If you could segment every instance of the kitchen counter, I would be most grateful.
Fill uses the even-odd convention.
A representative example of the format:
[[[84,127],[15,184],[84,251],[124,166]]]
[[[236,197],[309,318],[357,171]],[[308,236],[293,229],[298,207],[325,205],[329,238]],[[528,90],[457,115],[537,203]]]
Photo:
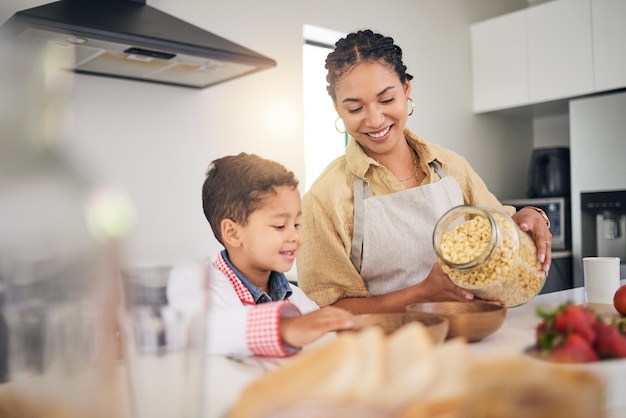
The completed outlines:
[[[206,385],[204,393],[205,411],[204,418],[226,418],[229,410],[237,401],[240,394],[248,384],[268,371],[280,366],[284,359],[248,357],[235,359],[219,356],[208,356],[206,364]],[[543,306],[547,308],[556,306],[569,301],[576,303],[584,303],[584,288],[576,288],[538,295],[527,303],[518,307],[508,309],[506,318],[500,329],[481,341],[470,344],[470,351],[478,355],[501,350],[510,350],[521,353],[534,343],[536,326],[538,321],[536,311],[538,307]],[[626,417],[626,397],[622,396],[626,388],[626,360],[611,360],[582,365],[563,365],[563,367],[574,367],[592,370],[605,378],[607,383],[607,418],[619,418]],[[326,337],[304,348],[309,350],[335,336],[331,333]],[[154,399],[157,404],[167,402],[167,399]],[[0,402],[2,402],[2,390],[5,385],[0,385]],[[122,387],[120,392],[127,393]],[[120,373],[125,374],[121,368]],[[626,283],[623,279],[622,284]]]
[[[536,309],[540,306],[555,306],[570,301],[577,303],[584,303],[584,288],[578,288],[538,295],[527,303],[518,307],[508,309],[506,318],[500,329],[480,342],[470,344],[471,351],[479,355],[493,350],[513,350],[521,352],[534,343],[535,330],[538,320]],[[210,356],[207,366],[208,377],[206,405],[207,417],[224,417],[226,412],[236,401],[240,391],[250,382],[268,370],[279,366],[281,360],[252,358],[235,360],[222,357]],[[626,387],[626,360],[602,361],[591,365],[574,365],[570,366],[590,369],[606,377],[607,381],[607,394],[608,418],[626,417],[626,398],[622,395]]]

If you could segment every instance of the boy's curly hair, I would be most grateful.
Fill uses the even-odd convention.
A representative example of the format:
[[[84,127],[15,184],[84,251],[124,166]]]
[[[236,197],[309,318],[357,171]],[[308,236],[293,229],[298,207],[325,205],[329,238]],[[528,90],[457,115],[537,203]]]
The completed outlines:
[[[221,235],[220,224],[223,219],[230,219],[245,226],[251,213],[262,207],[265,198],[270,194],[274,194],[277,187],[286,186],[297,188],[298,181],[293,173],[277,162],[262,158],[254,154],[240,153],[240,154],[227,156],[214,160],[208,168],[202,190],[203,211],[217,240],[223,244]]]

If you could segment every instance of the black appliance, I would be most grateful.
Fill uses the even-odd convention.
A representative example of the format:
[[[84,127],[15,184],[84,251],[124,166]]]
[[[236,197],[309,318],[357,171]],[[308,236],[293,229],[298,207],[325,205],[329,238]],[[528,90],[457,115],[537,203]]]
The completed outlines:
[[[550,147],[546,148],[536,148],[532,154],[529,168],[527,198],[569,197],[571,193],[570,180],[570,157],[569,148],[565,147]]]
[[[18,40],[34,40],[58,47],[74,49],[75,65],[71,70],[82,73],[198,88],[203,88],[268,68],[276,66],[276,61],[174,17],[147,5],[145,0],[63,0],[16,12],[2,27],[4,36]]]

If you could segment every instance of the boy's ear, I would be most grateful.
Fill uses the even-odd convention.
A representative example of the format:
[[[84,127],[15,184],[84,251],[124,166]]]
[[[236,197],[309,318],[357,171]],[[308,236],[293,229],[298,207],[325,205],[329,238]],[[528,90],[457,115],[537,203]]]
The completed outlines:
[[[241,243],[239,235],[238,224],[231,219],[227,218],[222,220],[220,225],[222,238],[225,244],[229,245],[231,247],[238,247]]]

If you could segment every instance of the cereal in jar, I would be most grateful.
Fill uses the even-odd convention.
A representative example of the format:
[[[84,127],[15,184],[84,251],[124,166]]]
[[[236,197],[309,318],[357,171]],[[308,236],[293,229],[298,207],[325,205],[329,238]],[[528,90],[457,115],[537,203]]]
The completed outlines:
[[[511,217],[499,208],[463,205],[452,208],[439,219],[433,234],[433,245],[442,269],[456,285],[471,290],[478,298],[499,301],[507,308],[523,304],[539,293],[544,285],[546,276],[541,264],[537,259],[535,244],[528,234],[520,230]]]

